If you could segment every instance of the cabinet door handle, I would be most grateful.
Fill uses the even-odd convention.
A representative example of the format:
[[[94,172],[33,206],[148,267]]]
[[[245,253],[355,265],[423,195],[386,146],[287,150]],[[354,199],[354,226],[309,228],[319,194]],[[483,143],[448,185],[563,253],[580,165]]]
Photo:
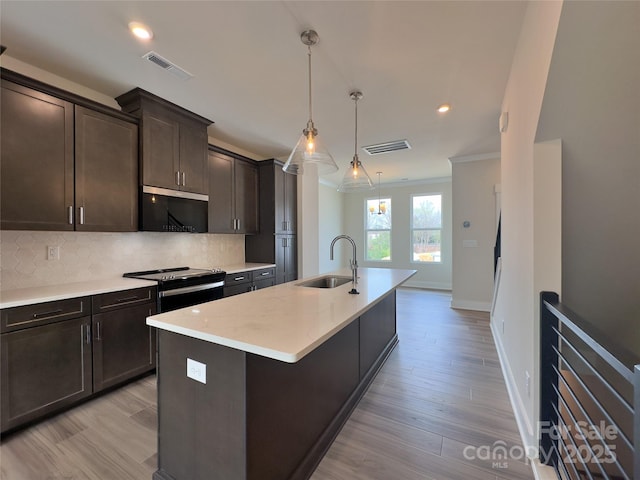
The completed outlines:
[[[61,309],[51,311],[38,313],[34,313],[32,318],[36,319],[38,318],[56,315],[57,314],[62,313],[63,310]]]
[[[120,303],[129,302],[135,301],[140,299],[140,297],[136,296],[131,296],[133,297],[129,297],[118,299],[117,298],[116,303]]]
[[[240,230],[241,228],[241,221],[240,219],[236,219],[237,221],[237,226],[236,230]]]
[[[286,231],[287,227],[286,229],[286,223],[287,223],[286,221],[282,221],[282,227],[283,231]]]
[[[270,275],[270,272],[265,272],[261,273],[261,276],[265,276]]]
[[[186,186],[186,172],[183,171],[182,174],[182,186]]]
[[[101,322],[97,321],[99,322],[96,322],[96,340],[99,341],[101,340]]]
[[[239,276],[241,277],[236,277],[235,276],[234,281],[240,281],[245,279],[245,277],[243,276]]]
[[[80,206],[82,207],[79,207],[79,221],[80,225],[84,225],[85,221],[84,207]]]
[[[87,324],[82,326],[84,327],[82,328],[86,327],[85,336],[85,341],[87,345],[90,345],[91,343],[91,328],[89,324]]]
[[[73,206],[69,206],[68,209],[68,223],[71,225],[73,225],[73,221],[74,211]]]
[[[180,171],[176,171],[175,174],[175,182],[177,186],[180,186]]]

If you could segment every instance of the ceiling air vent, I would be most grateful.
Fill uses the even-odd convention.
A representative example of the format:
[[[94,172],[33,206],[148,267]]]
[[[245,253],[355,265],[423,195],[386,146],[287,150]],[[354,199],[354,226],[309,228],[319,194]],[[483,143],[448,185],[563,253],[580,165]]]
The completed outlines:
[[[361,147],[370,155],[376,155],[401,150],[408,149],[412,148],[405,138],[404,140],[400,140],[388,142],[372,145]]]
[[[141,57],[153,63],[179,78],[183,80],[187,80],[194,77],[193,75],[156,53],[156,52],[151,51],[147,53]]]

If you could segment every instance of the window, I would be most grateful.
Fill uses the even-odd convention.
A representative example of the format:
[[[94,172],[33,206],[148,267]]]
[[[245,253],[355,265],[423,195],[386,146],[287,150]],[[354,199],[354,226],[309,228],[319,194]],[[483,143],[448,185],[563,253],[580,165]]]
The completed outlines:
[[[380,199],[369,199],[365,201],[365,230],[366,253],[365,259],[375,261],[391,261],[391,198],[382,198]]]
[[[412,254],[412,261],[423,263],[441,263],[441,242],[442,220],[441,204],[442,198],[442,194],[432,194],[430,195],[416,195],[412,196],[411,228]]]

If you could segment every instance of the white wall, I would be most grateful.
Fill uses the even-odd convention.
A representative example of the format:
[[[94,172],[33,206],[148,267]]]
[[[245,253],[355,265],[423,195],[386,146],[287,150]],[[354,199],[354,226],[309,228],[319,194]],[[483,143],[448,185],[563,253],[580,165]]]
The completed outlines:
[[[524,443],[528,447],[536,447],[537,387],[539,380],[535,374],[537,369],[538,347],[536,343],[538,320],[535,316],[537,299],[535,280],[534,163],[534,141],[555,39],[562,3],[551,1],[547,2],[532,2],[528,4],[501,110],[509,113],[509,125],[501,140],[502,236],[502,278],[492,321],[493,332]],[[526,371],[530,374],[530,393],[526,389],[525,378]]]
[[[563,199],[562,238],[562,303],[622,346],[640,355],[640,255],[638,247],[640,234],[640,66],[640,2],[564,2],[536,137],[537,142],[562,138]]]
[[[499,154],[493,154],[451,158],[452,167],[453,217],[453,237],[452,294],[451,307],[456,308],[490,311],[493,292],[494,268],[494,248],[496,237],[496,187],[500,182],[500,161]],[[466,221],[470,222],[470,226],[466,228],[462,224]]]
[[[344,233],[343,221],[344,201],[344,197],[341,193],[337,192],[337,187],[327,184],[321,182],[319,186],[319,217],[318,222],[319,226],[318,235],[319,240],[318,247],[318,251],[319,273],[325,273],[333,271],[345,265],[345,260],[346,244],[341,241],[336,243],[334,250],[334,261],[330,261],[330,246],[331,242],[336,236]]]
[[[452,212],[452,193],[451,182],[448,178],[435,181],[403,186],[387,185],[382,184],[380,193],[383,198],[391,198],[392,208],[392,236],[391,240],[392,262],[373,262],[364,260],[365,199],[370,198],[378,199],[378,188],[364,193],[352,193],[344,194],[345,232],[355,240],[358,247],[358,261],[360,266],[390,268],[416,269],[417,273],[404,285],[426,288],[450,290],[452,285],[452,252],[451,248]],[[412,194],[431,194],[441,192],[443,221],[442,228],[442,262],[438,264],[429,264],[415,263],[411,261],[410,219]],[[346,250],[345,255],[347,259],[351,257],[350,247]]]
[[[297,177],[297,231],[298,253],[298,278],[305,278],[319,274],[319,259],[318,255],[319,245],[319,183],[317,171],[313,165],[306,165],[304,174]]]

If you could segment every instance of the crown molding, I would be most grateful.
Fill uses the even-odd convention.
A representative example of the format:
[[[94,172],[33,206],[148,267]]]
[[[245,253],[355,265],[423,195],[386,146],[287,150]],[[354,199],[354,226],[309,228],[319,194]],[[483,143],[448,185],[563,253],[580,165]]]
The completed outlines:
[[[448,157],[451,164],[463,163],[467,163],[476,161],[493,160],[498,159],[498,161],[501,157],[500,152],[492,152],[494,153],[480,154]]]

